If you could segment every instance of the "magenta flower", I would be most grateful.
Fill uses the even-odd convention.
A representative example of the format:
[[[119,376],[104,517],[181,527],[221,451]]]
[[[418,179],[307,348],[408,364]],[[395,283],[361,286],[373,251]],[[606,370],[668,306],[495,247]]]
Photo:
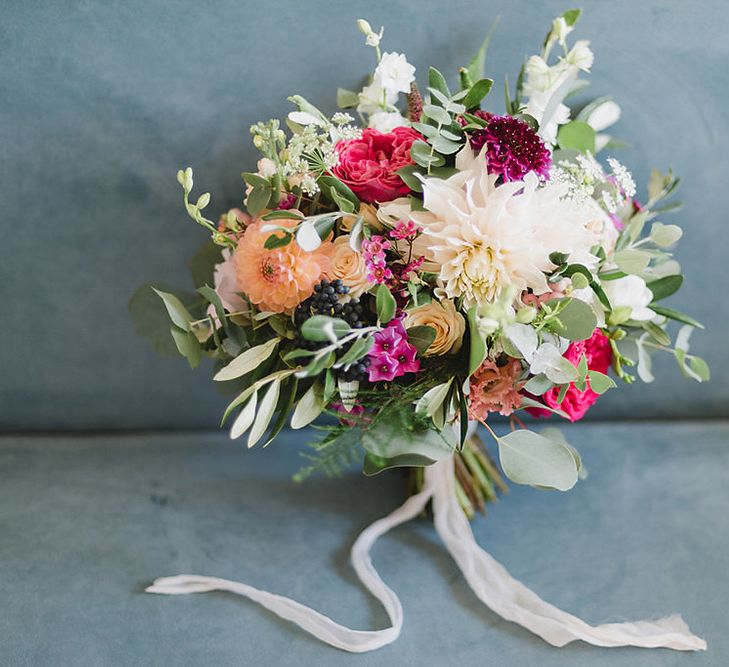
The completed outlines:
[[[537,133],[526,123],[511,116],[494,116],[485,128],[471,133],[470,144],[473,149],[478,152],[485,146],[489,173],[500,174],[505,181],[521,180],[525,174],[531,171],[544,178],[548,178],[552,162],[550,152]]]
[[[377,284],[382,284],[394,277],[392,271],[387,267],[385,251],[391,247],[391,242],[380,235],[374,235],[367,239],[362,240],[362,254],[367,270],[367,279]]]
[[[422,230],[413,221],[408,219],[409,220],[401,220],[397,222],[393,229],[389,232],[389,236],[394,239],[401,240],[405,240],[414,239]]]
[[[368,372],[369,382],[385,381],[389,382],[407,373],[420,371],[420,360],[416,358],[417,352],[416,348],[407,341],[407,334],[401,319],[395,318],[383,329],[374,334],[374,344],[368,355],[371,361]]]

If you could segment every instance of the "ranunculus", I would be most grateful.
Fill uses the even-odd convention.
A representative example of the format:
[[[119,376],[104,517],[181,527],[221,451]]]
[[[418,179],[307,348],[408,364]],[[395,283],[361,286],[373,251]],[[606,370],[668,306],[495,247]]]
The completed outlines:
[[[575,341],[570,344],[563,356],[576,366],[584,353],[588,368],[607,375],[612,359],[612,354],[608,338],[600,330],[596,328],[591,338],[583,341]],[[581,391],[571,384],[561,404],[556,401],[560,390],[557,386],[549,390],[542,396],[542,400],[553,409],[560,409],[566,413],[572,422],[580,420],[595,402],[599,395],[590,388],[588,379],[585,389]],[[532,415],[540,417],[548,417],[550,413],[540,409],[527,409]]]
[[[330,259],[330,268],[327,273],[331,280],[341,279],[344,285],[348,287],[350,296],[358,298],[374,284],[368,278],[368,269],[362,254],[351,248],[349,235],[344,235],[336,238],[331,246]]]
[[[490,359],[486,359],[470,377],[470,389],[468,401],[469,416],[473,419],[485,420],[490,412],[497,412],[504,416],[508,416],[521,405],[520,383],[516,381],[522,371],[521,362],[517,359],[509,359],[506,364],[500,366]]]
[[[460,349],[465,331],[465,321],[463,317],[456,309],[453,301],[446,299],[441,302],[435,301],[419,306],[408,311],[404,320],[404,324],[406,328],[417,326],[429,326],[435,330],[436,336],[424,356],[434,356],[443,355],[450,352],[455,353]]]
[[[408,127],[397,127],[387,134],[372,128],[364,129],[360,138],[338,142],[336,149],[340,160],[331,172],[341,180],[363,201],[368,203],[392,201],[398,197],[408,195],[410,190],[396,172],[402,167],[413,164],[410,154],[410,149],[413,142],[422,138],[416,131]]]

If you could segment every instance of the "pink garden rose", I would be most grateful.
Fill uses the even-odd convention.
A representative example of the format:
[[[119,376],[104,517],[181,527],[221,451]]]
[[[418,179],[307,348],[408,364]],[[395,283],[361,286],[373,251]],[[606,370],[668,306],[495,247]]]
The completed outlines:
[[[365,203],[387,202],[408,194],[410,190],[395,171],[413,163],[410,154],[410,149],[413,142],[422,138],[420,134],[408,127],[395,127],[391,132],[384,133],[372,128],[364,129],[360,138],[339,142],[336,147],[340,161],[331,172],[343,182]]]
[[[590,339],[582,341],[576,341],[571,343],[563,356],[576,366],[579,362],[582,354],[585,354],[588,368],[607,375],[612,359],[612,354],[608,338],[604,335],[600,329],[596,329]],[[546,392],[542,397],[543,401],[553,409],[560,409],[566,413],[572,422],[580,420],[600,396],[591,389],[587,379],[587,385],[583,391],[578,390],[572,383],[561,404],[557,403],[559,388],[555,387]],[[545,410],[537,409],[529,409],[530,414],[540,417],[547,417],[551,414]]]

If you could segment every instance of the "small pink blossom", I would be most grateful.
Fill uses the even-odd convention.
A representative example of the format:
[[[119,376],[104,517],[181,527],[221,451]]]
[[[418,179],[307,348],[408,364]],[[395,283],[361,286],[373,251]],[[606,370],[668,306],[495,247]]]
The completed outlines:
[[[415,224],[413,220],[408,219],[398,221],[394,227],[389,233],[390,237],[397,240],[408,240],[413,239],[421,233],[422,229]]]
[[[374,334],[374,344],[368,356],[371,360],[368,376],[370,382],[384,381],[389,382],[402,375],[420,371],[420,361],[417,357],[417,349],[407,341],[407,333],[400,318],[395,318],[383,329]]]

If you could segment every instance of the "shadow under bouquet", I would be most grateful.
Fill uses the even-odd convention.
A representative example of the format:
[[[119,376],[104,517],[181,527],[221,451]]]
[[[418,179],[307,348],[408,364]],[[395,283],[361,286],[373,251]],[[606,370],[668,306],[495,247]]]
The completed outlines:
[[[554,20],[540,52],[524,62],[513,90],[506,84],[504,108],[490,96],[493,82],[483,71],[489,36],[469,64],[460,69],[455,91],[437,69],[430,67],[424,89],[417,88],[414,68],[401,53],[380,51],[382,35],[361,19],[357,25],[377,57],[374,73],[361,92],[337,90],[339,111],[330,117],[296,94],[284,126],[276,119],[251,126],[252,141],[262,155],[255,171],[244,172],[245,208],[229,210],[216,221],[204,217],[211,195],[194,198],[192,169],[177,172],[187,214],[211,236],[193,260],[194,295],[147,284],[129,303],[137,327],[160,351],[177,350],[194,368],[205,355],[215,360],[215,380],[234,396],[224,413],[232,438],[245,437],[249,447],[269,444],[287,423],[296,430],[317,421],[325,434],[315,443],[298,480],[319,469],[331,474],[362,459],[366,475],[397,467],[411,468],[414,494],[399,510],[367,529],[354,545],[352,559],[361,580],[387,607],[393,627],[371,632],[350,630],[297,603],[234,582],[193,576],[158,579],[151,592],[180,593],[219,589],[245,594],[335,646],[352,651],[372,650],[397,638],[402,620],[400,602],[374,571],[367,551],[377,537],[391,527],[416,516],[432,500],[435,526],[477,595],[494,610],[557,645],[579,639],[603,646],[636,645],[692,650],[706,646],[677,618],[593,627],[549,605],[516,581],[475,543],[467,520],[505,485],[474,425],[480,423],[495,441],[502,473],[515,483],[567,491],[581,475],[581,457],[556,428],[528,431],[516,414],[577,420],[616,382],[651,381],[651,354],[665,351],[674,356],[682,373],[699,382],[709,379],[707,363],[689,352],[689,335],[700,323],[661,302],[680,288],[684,277],[668,249],[680,239],[681,228],[656,219],[678,205],[666,202],[679,182],[671,173],[651,172],[646,199],[637,200],[634,178],[617,159],[598,160],[597,154],[620,146],[606,131],[621,116],[618,104],[604,97],[571,109],[564,101],[582,89],[594,58],[587,41],[567,42],[580,13],[573,9]],[[499,436],[493,427],[492,415],[508,416],[511,429]],[[667,330],[672,321],[681,327],[673,337]]]

